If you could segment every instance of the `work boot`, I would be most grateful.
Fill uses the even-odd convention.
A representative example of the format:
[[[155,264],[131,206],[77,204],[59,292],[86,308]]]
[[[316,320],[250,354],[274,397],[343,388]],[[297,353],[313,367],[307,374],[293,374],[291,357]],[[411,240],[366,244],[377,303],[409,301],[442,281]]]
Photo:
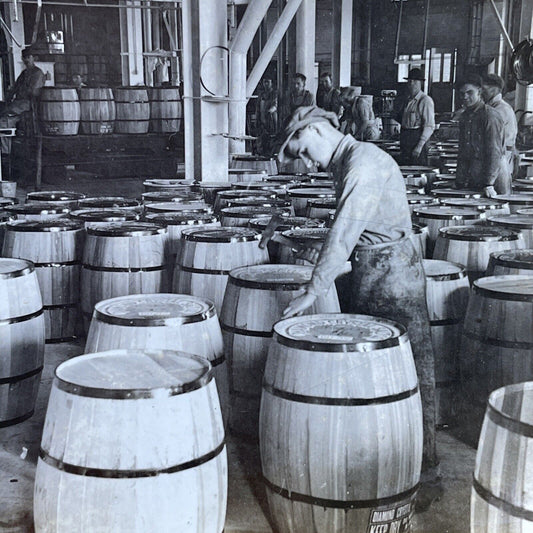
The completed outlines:
[[[430,479],[424,479],[425,477],[423,473],[416,497],[415,506],[415,512],[420,513],[425,512],[430,507],[433,502],[440,500],[444,492],[441,476],[437,475]]]

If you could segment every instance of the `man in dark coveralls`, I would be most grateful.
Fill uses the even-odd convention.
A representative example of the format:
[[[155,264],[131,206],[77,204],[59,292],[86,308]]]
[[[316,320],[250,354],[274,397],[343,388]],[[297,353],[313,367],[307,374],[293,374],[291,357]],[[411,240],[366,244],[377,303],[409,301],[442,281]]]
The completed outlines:
[[[413,351],[421,391],[424,419],[424,443],[421,487],[416,506],[419,511],[425,510],[442,492],[438,470],[435,436],[435,392],[434,361],[425,291],[425,278],[422,261],[411,240],[411,220],[402,173],[393,158],[371,143],[358,142],[350,135],[345,135],[338,130],[339,124],[335,114],[316,107],[307,107],[296,110],[285,130],[286,137],[277,157],[282,161],[292,158],[300,158],[306,163],[318,163],[321,168],[332,173],[335,183],[337,202],[336,218],[320,251],[315,253],[316,264],[311,281],[304,294],[294,299],[284,312],[284,317],[296,315],[312,305],[316,298],[327,291],[350,259],[352,266],[350,277],[351,291],[351,312],[371,315],[398,321],[407,327]]]

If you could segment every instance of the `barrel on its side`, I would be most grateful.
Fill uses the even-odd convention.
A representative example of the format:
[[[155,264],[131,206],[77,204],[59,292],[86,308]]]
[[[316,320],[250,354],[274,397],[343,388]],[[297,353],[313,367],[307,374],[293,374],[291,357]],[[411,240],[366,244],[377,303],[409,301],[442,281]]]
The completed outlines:
[[[115,103],[112,88],[95,88],[83,87],[79,89],[80,111],[80,121],[82,133],[87,134],[98,135],[109,134],[113,133],[116,114]]]
[[[80,105],[77,92],[75,88],[51,87],[43,87],[40,99],[40,115],[42,130],[45,135],[52,135],[56,136],[69,135],[78,135],[80,120]]]
[[[182,111],[182,104],[179,87],[155,87],[150,90],[150,120],[151,128],[152,132],[169,133],[177,132],[181,129]]]
[[[132,134],[143,134],[148,132],[150,120],[150,106],[147,89],[142,87],[120,87],[114,89],[116,113],[115,130],[116,133]]]

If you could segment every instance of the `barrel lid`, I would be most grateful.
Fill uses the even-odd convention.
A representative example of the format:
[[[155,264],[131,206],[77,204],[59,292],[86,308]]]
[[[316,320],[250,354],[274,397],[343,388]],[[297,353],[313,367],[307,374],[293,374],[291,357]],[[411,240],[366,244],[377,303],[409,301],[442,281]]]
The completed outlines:
[[[132,211],[121,210],[119,209],[107,208],[109,209],[81,209],[70,212],[70,217],[74,219],[86,222],[114,222],[130,220],[137,220],[139,215]]]
[[[480,278],[473,282],[473,289],[474,293],[482,295],[491,298],[516,301],[533,302],[533,276],[529,275],[504,275],[500,276],[493,276]]]
[[[242,287],[265,290],[276,290],[295,291],[300,289],[310,281],[313,270],[313,266],[297,265],[289,265],[268,264],[264,265],[260,265],[241,267],[232,270],[229,275],[230,283]]]
[[[478,191],[472,190],[450,189],[446,189],[437,189],[433,191],[434,195],[438,197],[446,197],[467,198],[480,198],[482,194]]]
[[[411,194],[413,195],[408,195],[408,196],[407,200],[409,204],[427,204],[436,203],[439,201],[435,197],[427,195],[417,194]]]
[[[296,184],[304,182],[309,182],[310,180],[309,176],[305,175],[283,175],[280,174],[276,175],[272,175],[264,177],[263,181],[269,182],[273,182],[282,184],[286,185],[291,184]]]
[[[435,168],[427,166],[400,166],[401,173],[405,176],[423,176],[429,174],[437,174],[439,170]]]
[[[464,207],[481,210],[482,211],[497,209],[501,209],[509,206],[508,203],[497,199],[487,198],[444,198],[441,203],[444,205],[454,207]]]
[[[10,258],[0,258],[0,279],[9,279],[18,277],[26,275],[34,271],[34,266],[32,262],[26,260]]]
[[[4,211],[13,215],[34,214],[46,213],[53,214],[67,214],[70,212],[70,208],[63,205],[59,205],[49,202],[35,202],[21,205],[12,205],[4,207]]]
[[[448,261],[424,259],[423,261],[423,265],[426,278],[430,278],[436,281],[443,281],[461,279],[467,276],[465,269],[462,265]]]
[[[276,228],[277,231],[285,231],[297,228],[320,228],[325,226],[325,221],[317,219],[304,217],[289,216],[287,217],[283,217],[281,222]],[[265,216],[260,218],[252,219],[249,222],[250,227],[262,231],[266,228],[272,217]]]
[[[174,212],[152,213],[146,213],[144,217],[145,221],[150,221],[159,222],[169,226],[192,225],[198,225],[214,223],[218,222],[218,217],[214,214],[198,212],[192,212],[186,211],[184,212]]]
[[[162,202],[148,203],[144,206],[146,211],[155,212],[195,212],[212,213],[213,211],[212,207],[202,201],[172,201],[170,202]]]
[[[531,177],[521,178],[513,180],[513,185],[517,184],[520,185],[532,186],[533,188],[533,176],[529,176]]]
[[[26,198],[27,200],[46,201],[74,201],[86,198],[86,194],[74,192],[69,191],[36,191],[27,193]]]
[[[428,227],[426,224],[421,224],[417,223],[419,224],[412,224],[412,229],[413,233],[418,234],[424,233],[428,233],[429,232]]]
[[[437,175],[437,179],[441,181],[451,181],[456,180],[456,176],[455,174],[445,173],[438,173]]]
[[[491,223],[498,226],[502,226],[514,229],[533,229],[533,216],[515,214],[510,215],[494,216],[489,216],[487,220]]]
[[[514,195],[512,194],[510,195],[500,195],[496,196],[497,199],[502,200],[511,204],[524,205],[533,205],[533,194],[518,194]]]
[[[521,192],[526,192],[532,194],[533,192],[533,182],[530,182],[526,184],[524,183],[513,183],[512,188],[514,190]]]
[[[121,237],[154,235],[167,233],[167,228],[158,224],[143,222],[133,222],[127,221],[125,222],[116,222],[106,223],[99,226],[91,226],[87,228],[87,234],[105,237]]]
[[[228,243],[247,242],[260,240],[261,236],[258,232],[252,229],[235,227],[224,227],[220,228],[209,228],[189,229],[184,231],[182,235],[184,239],[195,242]]]
[[[518,250],[509,250],[497,252],[490,253],[491,262],[513,268],[533,270],[533,249],[520,249]]]
[[[172,201],[175,199],[178,201],[185,200],[202,200],[202,196],[201,192],[195,192],[188,190],[178,190],[174,191],[152,191],[143,193],[141,197],[144,203]]]
[[[309,182],[304,181],[299,183],[300,184],[289,185],[289,189],[301,188],[302,189],[307,189],[311,188],[312,189],[321,188],[335,192],[334,191],[334,180],[323,180],[319,181],[313,180]]]
[[[441,228],[439,230],[439,235],[444,238],[463,241],[482,241],[486,242],[491,241],[513,241],[517,240],[522,236],[519,232],[496,226],[452,226]]]
[[[18,199],[10,197],[0,197],[0,208],[7,206],[14,205],[19,203]]]
[[[318,180],[331,180],[331,175],[327,172],[313,172],[307,174],[308,178]]]
[[[531,216],[533,215],[533,208],[524,208],[522,209],[518,209],[516,212],[517,214]]]
[[[296,228],[281,232],[283,236],[292,240],[301,242],[310,241],[319,241],[321,242],[325,240],[329,232],[329,228]]]
[[[282,214],[290,214],[289,210],[283,207],[253,206],[244,206],[240,207],[233,207],[223,208],[220,215],[232,218],[246,218],[250,219],[262,214],[271,215],[275,213]]]
[[[330,197],[331,198],[312,199],[308,201],[307,206],[315,208],[326,209],[336,208],[337,204],[336,198]]]
[[[212,379],[211,364],[203,358],[182,352],[166,350],[149,351],[120,349],[78,356],[60,364],[55,371],[56,386],[61,390],[74,395],[106,399],[129,399],[162,398],[178,395],[201,388]]]
[[[20,220],[9,222],[7,224],[7,229],[12,231],[31,232],[51,232],[74,231],[83,229],[83,225],[77,221],[66,219],[60,219],[56,220],[41,220],[37,221],[31,220]]]
[[[100,207],[104,208],[108,207],[111,208],[134,207],[140,206],[140,202],[134,199],[130,199],[123,197],[101,196],[103,197],[93,197],[81,199],[79,202],[79,207]]]
[[[243,206],[247,206],[254,207],[252,206],[267,207],[284,207],[291,208],[291,202],[286,200],[264,197],[245,197],[241,198],[230,199],[228,202],[228,208]]]
[[[217,197],[224,199],[247,197],[257,196],[261,197],[263,196],[272,198],[276,198],[276,193],[271,190],[263,189],[265,190],[227,190],[217,193]]]
[[[336,352],[367,352],[400,345],[408,341],[406,329],[400,324],[387,320],[365,315],[330,313],[295,317],[279,321],[274,326],[274,338],[279,344],[298,349],[313,351]]]
[[[238,190],[269,190],[286,187],[286,184],[280,182],[258,181],[248,181],[244,182],[238,182],[232,183],[232,188]]]
[[[301,197],[318,198],[335,197],[335,190],[328,188],[322,188],[304,187],[302,188],[292,188],[288,190],[289,196]]]
[[[206,181],[194,181],[193,185],[196,187],[203,188],[218,189],[222,190],[231,188],[231,182]]]
[[[166,326],[192,323],[206,320],[216,315],[216,311],[213,303],[194,296],[179,294],[136,294],[99,301],[95,306],[94,317],[102,322],[111,324],[136,327],[137,326]]]
[[[267,175],[266,170],[262,169],[257,169],[251,168],[247,169],[243,168],[238,169],[234,168],[230,168],[232,169],[228,169],[228,173],[238,175],[252,174]]]
[[[266,156],[261,156],[249,154],[233,154],[233,160],[244,161],[274,161],[274,158]]]
[[[474,209],[443,206],[435,206],[433,207],[429,206],[427,207],[422,207],[414,209],[414,213],[417,217],[422,218],[444,220],[471,220],[480,219],[483,213]]]
[[[165,187],[169,188],[171,187],[180,188],[184,188],[188,189],[195,183],[189,180],[177,179],[148,179],[143,182],[143,185],[146,185],[158,187]]]

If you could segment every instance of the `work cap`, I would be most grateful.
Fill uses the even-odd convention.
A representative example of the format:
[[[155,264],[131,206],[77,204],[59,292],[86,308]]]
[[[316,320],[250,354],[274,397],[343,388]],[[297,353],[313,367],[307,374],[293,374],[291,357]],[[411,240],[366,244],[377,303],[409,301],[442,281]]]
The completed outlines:
[[[285,154],[285,150],[293,135],[300,130],[311,124],[319,122],[326,122],[337,128],[341,127],[336,114],[315,106],[308,106],[306,107],[299,107],[292,115],[284,131],[285,139],[279,151],[277,158],[280,163],[285,163],[295,158]]]

